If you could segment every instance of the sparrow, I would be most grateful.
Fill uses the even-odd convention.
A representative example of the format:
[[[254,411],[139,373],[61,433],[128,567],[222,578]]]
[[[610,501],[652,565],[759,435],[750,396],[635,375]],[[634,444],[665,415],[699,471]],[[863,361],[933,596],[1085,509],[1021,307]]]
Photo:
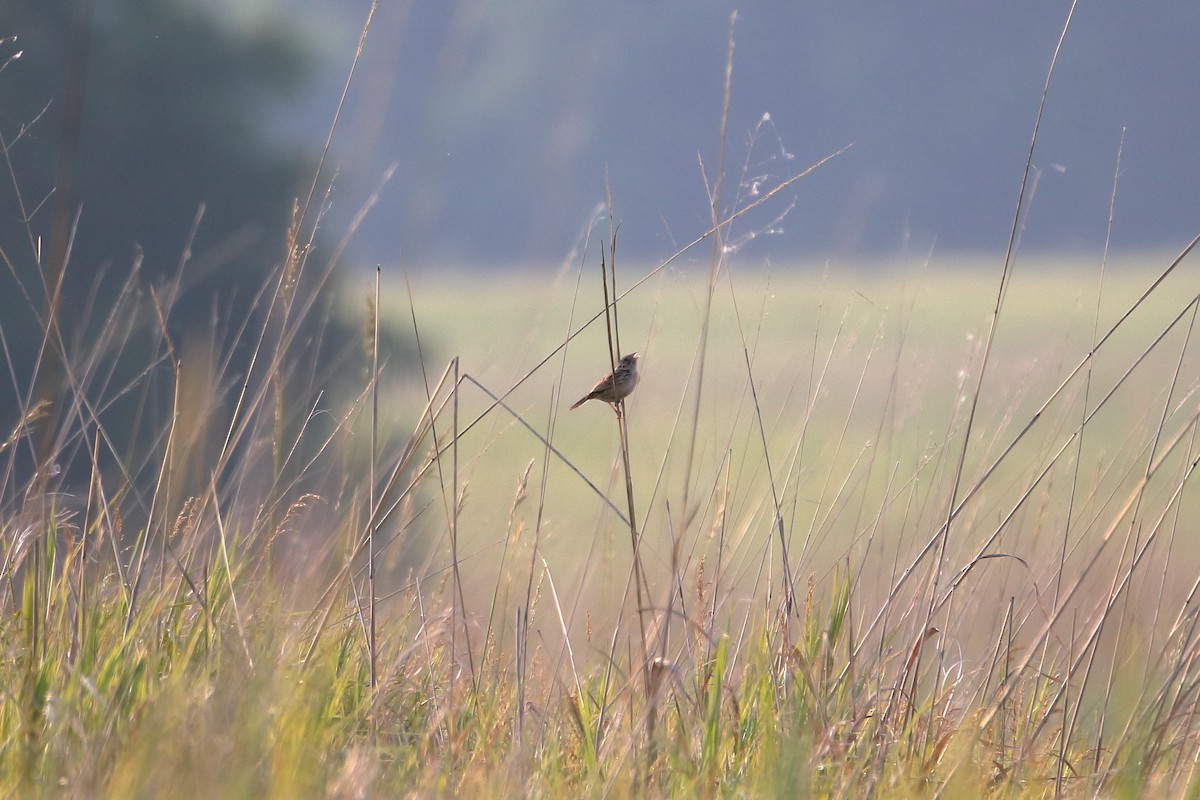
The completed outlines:
[[[637,363],[640,356],[636,353],[631,353],[622,357],[618,363],[616,370],[596,383],[592,390],[572,405],[571,409],[577,408],[588,400],[597,399],[611,404],[615,412],[620,416],[617,404],[632,393],[638,382],[639,378]]]

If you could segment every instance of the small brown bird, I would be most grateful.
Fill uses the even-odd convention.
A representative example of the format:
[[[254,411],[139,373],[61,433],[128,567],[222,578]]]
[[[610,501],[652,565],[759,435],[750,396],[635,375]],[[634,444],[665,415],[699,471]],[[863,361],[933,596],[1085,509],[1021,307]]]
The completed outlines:
[[[616,413],[621,416],[617,404],[632,393],[639,379],[637,364],[639,357],[638,353],[631,353],[622,357],[619,362],[615,371],[597,382],[591,391],[571,406],[571,410],[577,408],[588,400],[597,399],[610,404]]]

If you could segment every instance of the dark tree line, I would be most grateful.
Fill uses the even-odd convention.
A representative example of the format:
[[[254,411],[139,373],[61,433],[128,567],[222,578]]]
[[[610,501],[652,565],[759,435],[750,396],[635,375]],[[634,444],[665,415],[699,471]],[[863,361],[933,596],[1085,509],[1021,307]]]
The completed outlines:
[[[145,292],[174,278],[187,257],[170,323],[181,330],[208,322],[216,311],[227,320],[246,316],[254,293],[282,259],[292,201],[311,172],[303,158],[270,133],[270,122],[306,83],[309,61],[299,40],[283,26],[241,31],[194,4],[164,0],[48,0],[7,4],[0,25],[0,129],[4,150],[0,173],[0,320],[8,351],[0,387],[0,416],[7,429],[32,378],[41,337],[37,319],[46,317],[47,291],[60,282],[59,320],[66,342],[91,337],[135,268],[134,289]]]

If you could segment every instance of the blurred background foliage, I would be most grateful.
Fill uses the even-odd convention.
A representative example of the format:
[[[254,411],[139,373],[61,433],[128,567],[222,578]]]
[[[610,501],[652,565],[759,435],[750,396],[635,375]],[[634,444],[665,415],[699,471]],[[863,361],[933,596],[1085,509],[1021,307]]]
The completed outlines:
[[[249,318],[263,319],[253,299],[286,255],[285,242],[293,200],[311,179],[315,155],[271,133],[271,118],[302,94],[314,65],[299,35],[286,25],[235,26],[206,6],[165,0],[93,2],[8,3],[1,22],[0,123],[6,166],[0,192],[0,241],[4,264],[0,308],[6,353],[0,421],[8,432],[26,403],[54,399],[64,389],[61,359],[100,376],[85,393],[102,409],[147,365],[160,326],[148,297],[156,290],[179,356],[186,359],[191,389],[208,380],[228,386],[245,370],[253,341],[237,341],[238,326]],[[104,415],[116,447],[131,441],[133,413],[171,413],[171,392],[148,397],[138,390]],[[61,278],[61,342],[42,349],[47,295]],[[105,340],[133,317],[129,339]],[[179,276],[178,299],[168,311],[170,285]],[[157,416],[141,419],[153,431]],[[169,375],[169,362],[159,362],[158,369]]]
[[[718,160],[718,131],[731,12],[737,11],[730,114],[725,152],[727,203],[736,191],[761,191],[847,145],[851,149],[787,193],[796,206],[782,224],[774,225],[774,210],[733,231],[744,256],[784,263],[807,258],[868,270],[877,257],[995,252],[1004,247],[1047,69],[1071,0],[863,2],[772,0],[617,0],[590,4],[518,0],[458,0],[444,3],[388,2],[379,6],[344,132],[342,189],[373,187],[385,165],[399,165],[358,242],[369,259],[394,263],[399,253],[424,268],[557,263],[568,255],[611,181],[626,257],[659,261],[702,231],[709,214],[699,159],[712,179]],[[1039,179],[1023,241],[1027,252],[1098,252],[1103,244],[1119,144],[1125,139],[1113,245],[1129,251],[1181,246],[1194,235],[1200,212],[1200,163],[1190,153],[1200,134],[1200,107],[1190,101],[1200,74],[1200,51],[1191,40],[1200,23],[1200,4],[1184,0],[1147,4],[1097,0],[1079,4],[1059,59],[1034,163]],[[371,0],[316,4],[302,0],[257,0],[260,7],[322,9],[331,19],[328,30],[357,26]],[[781,235],[737,236],[770,230]]]
[[[1004,246],[1044,75],[1070,3],[1020,0],[1001,5],[872,2],[853,9],[837,3],[623,0],[594,4],[474,0],[380,3],[320,187],[324,239],[341,240],[372,193],[379,199],[351,240],[347,266],[396,265],[414,269],[541,267],[568,259],[612,187],[625,258],[659,260],[706,229],[705,173],[711,181],[719,159],[718,127],[731,13],[737,11],[731,109],[726,144],[726,210],[846,146],[846,153],[790,189],[780,206],[738,223],[731,240],[745,256],[787,263],[809,257],[860,268],[879,256],[996,251]],[[200,205],[205,208],[187,269],[176,323],[239,317],[271,269],[281,263],[292,201],[307,192],[371,0],[51,0],[7,4],[0,20],[0,123],[10,172],[0,188],[0,239],[8,273],[36,297],[38,259],[49,266],[53,223],[78,219],[67,274],[68,318],[75,321],[101,275],[97,308],[143,252],[143,287],[175,273]],[[1103,245],[1118,146],[1125,137],[1113,245],[1127,250],[1173,248],[1190,238],[1200,212],[1200,164],[1191,154],[1200,133],[1200,108],[1190,101],[1200,68],[1192,33],[1200,23],[1200,4],[1174,0],[1145,7],[1101,0],[1078,9],[1060,59],[1035,160],[1036,187],[1022,247],[1047,251],[1096,251]],[[20,321],[30,305],[18,290],[0,293],[6,335],[37,327]],[[63,141],[74,89],[79,89],[78,139]]]
[[[46,243],[56,204],[78,219],[68,268],[70,293],[85,292],[104,269],[118,277],[141,250],[145,273],[153,279],[174,274],[200,207],[206,208],[192,248],[198,262],[187,278],[188,289],[198,297],[238,282],[255,289],[281,254],[291,204],[313,154],[286,149],[263,127],[271,112],[300,93],[313,64],[287,26],[234,29],[197,5],[166,0],[120,0],[91,4],[59,1],[9,4],[3,34],[17,36],[6,48],[5,57],[21,52],[0,74],[0,130],[5,137],[13,179],[0,195],[0,240],[9,261],[23,270],[36,261],[18,201],[18,190],[33,237]],[[77,139],[63,141],[73,88],[79,90]],[[81,69],[71,74],[72,54],[83,59]],[[69,187],[58,186],[65,169],[70,176]]]
[[[334,147],[335,187],[325,228],[340,236],[391,165],[397,167],[352,245],[361,264],[406,262],[418,268],[556,263],[568,254],[612,184],[627,255],[658,260],[698,233],[708,216],[700,160],[711,177],[718,160],[718,123],[731,12],[737,11],[731,113],[725,154],[732,190],[762,190],[845,146],[850,151],[797,186],[794,212],[779,226],[768,216],[742,229],[786,234],[755,238],[750,255],[858,260],[916,252],[993,252],[1003,246],[1046,70],[1070,2],[862,4],[669,0],[621,0],[591,5],[530,0],[417,3],[397,0],[380,3]],[[208,203],[199,243],[243,252],[254,243],[277,243],[301,162],[319,153],[371,0],[203,0],[115,0],[95,3],[77,164],[81,252],[127,261],[135,240],[146,249],[148,263],[174,260],[200,201]],[[1173,246],[1193,234],[1200,166],[1189,152],[1200,131],[1200,110],[1189,100],[1200,73],[1200,53],[1189,40],[1200,21],[1200,5],[1180,0],[1136,7],[1114,0],[1081,6],[1063,46],[1035,163],[1040,185],[1024,243],[1043,250],[1098,250],[1103,241],[1118,144],[1125,138],[1114,245],[1131,249]],[[0,35],[18,35],[23,57],[0,78],[0,129],[9,137],[50,102],[48,114],[13,152],[13,163],[30,197],[42,197],[53,180],[68,58],[69,0],[11,4],[0,24]]]

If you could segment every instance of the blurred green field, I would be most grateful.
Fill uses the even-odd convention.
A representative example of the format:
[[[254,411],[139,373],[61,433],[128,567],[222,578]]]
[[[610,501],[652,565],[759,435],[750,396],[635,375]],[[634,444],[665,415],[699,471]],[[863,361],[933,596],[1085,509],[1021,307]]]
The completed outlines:
[[[780,567],[779,542],[771,536],[777,495],[794,570],[821,583],[849,559],[862,564],[860,599],[869,604],[945,518],[965,422],[997,293],[1002,260],[941,258],[935,267],[919,263],[760,265],[732,264],[719,275],[714,291],[686,514],[694,534],[677,555],[689,581],[711,580],[718,562],[731,598],[749,598]],[[515,544],[541,521],[539,554],[556,583],[578,589],[568,623],[574,634],[617,619],[629,567],[629,532],[600,496],[625,509],[615,415],[598,402],[567,410],[609,368],[603,319],[584,327],[602,308],[598,268],[541,273],[497,272],[412,276],[412,309],[403,279],[387,275],[380,319],[398,336],[411,336],[415,314],[430,383],[457,356],[461,371],[506,400],[509,410],[494,407],[484,392],[465,381],[460,396],[460,428],[474,424],[459,441],[460,479],[466,490],[458,526],[466,586],[483,587],[466,605],[488,607],[496,585],[522,584],[531,569],[528,552]],[[1196,360],[1183,350],[1187,319],[1160,344],[1089,425],[1081,444],[1070,436],[1082,418],[1085,391],[1091,409],[1195,294],[1196,277],[1177,273],[1129,320],[1054,402],[970,507],[956,568],[961,567],[1062,444],[1071,444],[1043,486],[1016,520],[997,539],[1028,563],[1055,565],[1069,508],[1060,491],[1075,479],[1096,507],[1134,477],[1157,428],[1178,359],[1194,375]],[[1102,279],[1098,257],[1018,261],[1005,300],[967,453],[961,492],[973,483],[1173,257],[1165,254],[1111,260]],[[623,297],[618,307],[622,350],[642,353],[642,383],[628,403],[633,479],[648,576],[671,576],[672,535],[679,530],[709,274],[705,263],[655,273]],[[427,398],[418,372],[385,367],[383,420],[396,442],[412,427]],[[430,561],[407,566],[442,576],[449,561],[444,510],[439,507],[404,545]],[[1038,578],[1012,563],[992,569],[982,587],[1002,599]],[[363,315],[366,281],[344,295],[344,313]],[[617,284],[630,287],[650,270],[623,266]],[[517,417],[549,440],[561,456],[546,456],[546,447]],[[727,611],[733,620],[749,612],[744,603]],[[976,630],[994,632],[993,620],[976,620]]]

